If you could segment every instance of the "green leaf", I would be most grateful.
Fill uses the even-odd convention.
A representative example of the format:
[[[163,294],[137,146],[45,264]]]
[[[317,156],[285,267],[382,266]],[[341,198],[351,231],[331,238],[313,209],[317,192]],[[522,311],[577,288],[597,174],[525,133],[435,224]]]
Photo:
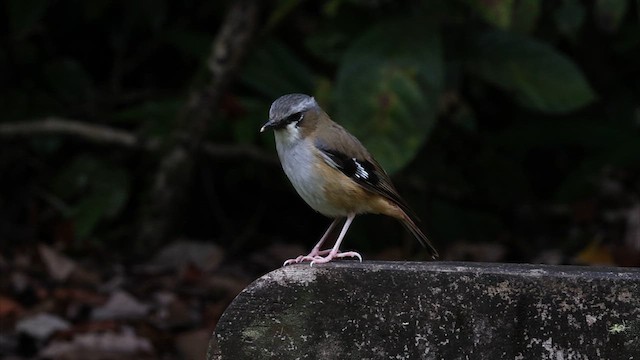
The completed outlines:
[[[351,38],[349,34],[336,28],[333,23],[319,31],[311,34],[305,38],[305,47],[316,57],[327,63],[338,63],[342,56],[345,48]]]
[[[47,0],[10,0],[6,2],[11,32],[14,38],[19,39],[28,36],[30,32],[34,29],[36,24],[45,14],[49,3]]]
[[[275,40],[269,40],[258,46],[249,57],[247,62],[242,70],[240,77],[243,83],[271,99],[274,99],[282,95],[289,93],[305,93],[309,94],[313,93],[315,80],[312,72],[307,67],[292,51],[279,41]]]
[[[91,234],[96,225],[102,220],[112,218],[121,212],[129,197],[130,189],[130,179],[128,173],[123,169],[101,161],[93,156],[81,155],[73,159],[67,167],[63,168],[53,181],[53,190],[61,199],[70,204],[70,213],[66,214],[74,219],[76,234],[79,238],[83,238]]]
[[[617,31],[624,16],[627,12],[628,8],[628,0],[596,0],[594,11],[597,23],[601,29],[611,33]]]
[[[485,21],[500,29],[507,29],[511,25],[514,0],[494,0],[490,1],[482,0],[469,0],[471,7],[479,13]]]
[[[270,29],[276,26],[284,20],[295,8],[301,4],[301,0],[278,0],[276,4],[274,4],[274,8],[269,17],[266,27]]]
[[[403,167],[413,158],[427,137],[435,123],[436,101],[443,79],[443,68],[439,38],[436,32],[405,20],[403,23],[394,21],[374,26],[353,44],[347,52],[338,72],[335,95],[336,120],[342,124],[363,142],[385,169],[391,173]]]
[[[343,64],[368,63],[372,61],[382,60],[387,63],[392,63],[400,66],[414,69],[419,81],[423,81],[435,90],[441,90],[444,80],[444,65],[441,42],[439,32],[435,27],[428,25],[424,19],[412,18],[413,19],[391,20],[375,25],[358,38],[347,51],[344,56]]]
[[[482,34],[476,39],[473,51],[475,57],[469,60],[468,65],[469,70],[485,80],[511,92],[519,103],[526,107],[536,110],[549,113],[563,113],[575,110],[588,104],[595,99],[595,95],[580,69],[568,58],[547,44],[531,38],[510,33],[493,31]]]
[[[527,34],[531,33],[535,28],[537,22],[540,16],[541,10],[541,0],[519,0],[514,3],[512,19],[510,26],[510,29],[517,32]]]
[[[109,201],[108,194],[96,193],[95,192],[83,198],[77,203],[74,206],[71,212],[73,218],[76,238],[83,239],[90,235],[101,219],[104,217],[106,208],[109,206]]]
[[[586,10],[579,0],[564,0],[560,6],[554,11],[554,19],[559,32],[568,38],[575,41],[578,33],[584,23]]]

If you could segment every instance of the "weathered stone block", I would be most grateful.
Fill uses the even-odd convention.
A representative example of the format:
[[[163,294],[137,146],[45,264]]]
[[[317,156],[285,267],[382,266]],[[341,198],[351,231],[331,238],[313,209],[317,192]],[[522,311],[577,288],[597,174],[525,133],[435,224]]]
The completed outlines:
[[[640,359],[640,269],[621,268],[432,262],[360,262],[342,261],[311,267],[307,264],[283,267],[258,279],[240,294],[224,313],[216,328],[208,356],[209,360],[220,359],[557,359]]]

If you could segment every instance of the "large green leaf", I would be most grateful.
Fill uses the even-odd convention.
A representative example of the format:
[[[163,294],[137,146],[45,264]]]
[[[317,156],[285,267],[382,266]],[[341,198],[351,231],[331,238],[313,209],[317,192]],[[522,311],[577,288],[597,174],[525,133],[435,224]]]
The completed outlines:
[[[547,44],[532,38],[505,32],[492,31],[481,34],[476,40],[474,44],[473,58],[469,59],[468,66],[469,70],[485,80],[511,92],[519,103],[528,108],[550,113],[563,113],[575,110],[588,104],[595,99],[595,95],[580,69],[568,58]]]
[[[519,0],[514,3],[510,29],[514,31],[527,34],[533,32],[540,17],[542,5],[540,0]]]
[[[578,34],[584,24],[586,15],[586,10],[580,0],[564,0],[555,11],[553,17],[557,28],[560,33],[570,39],[575,41],[578,37]]]
[[[6,10],[8,14],[9,26],[14,39],[20,39],[27,36],[30,32],[36,28],[36,25],[45,14],[50,2],[43,0],[10,0],[5,3]]]
[[[442,48],[439,33],[435,27],[427,24],[425,20],[420,18],[410,18],[412,19],[392,20],[375,25],[358,38],[347,51],[344,56],[343,64],[347,66],[357,63],[369,63],[373,61],[380,61],[414,70],[419,80],[425,82],[434,89],[439,89],[443,86],[444,72],[444,64],[442,54]]]
[[[480,14],[484,20],[496,27],[502,29],[506,29],[511,25],[514,0],[494,0],[490,1],[482,0],[468,0],[468,1],[472,8]]]
[[[393,21],[374,26],[353,44],[347,52],[338,72],[335,95],[336,114],[335,119],[347,128],[362,141],[388,172],[393,172],[401,168],[412,159],[425,140],[436,120],[435,107],[437,96],[443,80],[443,68],[439,38],[434,30],[408,21],[402,22]]]
[[[615,32],[619,27],[623,19],[627,12],[628,6],[628,0],[596,0],[594,12],[596,20],[600,28],[609,32]]]
[[[272,99],[288,93],[312,93],[314,88],[315,79],[312,72],[306,66],[289,48],[279,41],[271,40],[262,43],[251,53],[240,75],[242,81],[251,88]]]
[[[70,205],[68,216],[73,217],[77,238],[84,238],[91,234],[95,227],[101,220],[112,218],[119,214],[128,200],[131,186],[129,176],[124,169],[111,165],[91,156],[81,155],[73,159],[68,166],[64,167],[61,171],[53,180],[53,190],[57,196]]]

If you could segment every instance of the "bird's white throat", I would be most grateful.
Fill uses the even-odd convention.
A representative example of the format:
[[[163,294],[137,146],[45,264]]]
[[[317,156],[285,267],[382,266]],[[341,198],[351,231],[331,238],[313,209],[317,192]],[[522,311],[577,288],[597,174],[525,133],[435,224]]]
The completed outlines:
[[[297,125],[297,122],[293,122],[286,125],[285,129],[275,130],[274,134],[276,141],[276,143],[287,148],[293,146],[298,143],[299,143],[302,138],[302,133],[301,135],[300,129]]]

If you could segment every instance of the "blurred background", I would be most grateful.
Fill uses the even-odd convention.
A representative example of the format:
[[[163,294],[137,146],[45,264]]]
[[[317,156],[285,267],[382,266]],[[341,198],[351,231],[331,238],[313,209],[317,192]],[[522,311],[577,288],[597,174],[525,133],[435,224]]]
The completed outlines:
[[[399,191],[422,219],[421,226],[446,260],[628,266],[640,265],[640,0],[507,0],[399,1],[381,0],[275,1],[140,1],[6,0],[0,8],[0,236],[0,355],[14,359],[41,357],[58,359],[105,358],[203,359],[209,334],[223,310],[238,292],[257,277],[280,266],[284,260],[308,252],[331,221],[311,210],[297,195],[279,166],[272,133],[259,134],[273,99],[293,91],[312,95],[332,117],[358,137],[392,176]],[[342,247],[361,252],[366,260],[426,260],[429,254],[393,219],[368,214],[357,218]]]

